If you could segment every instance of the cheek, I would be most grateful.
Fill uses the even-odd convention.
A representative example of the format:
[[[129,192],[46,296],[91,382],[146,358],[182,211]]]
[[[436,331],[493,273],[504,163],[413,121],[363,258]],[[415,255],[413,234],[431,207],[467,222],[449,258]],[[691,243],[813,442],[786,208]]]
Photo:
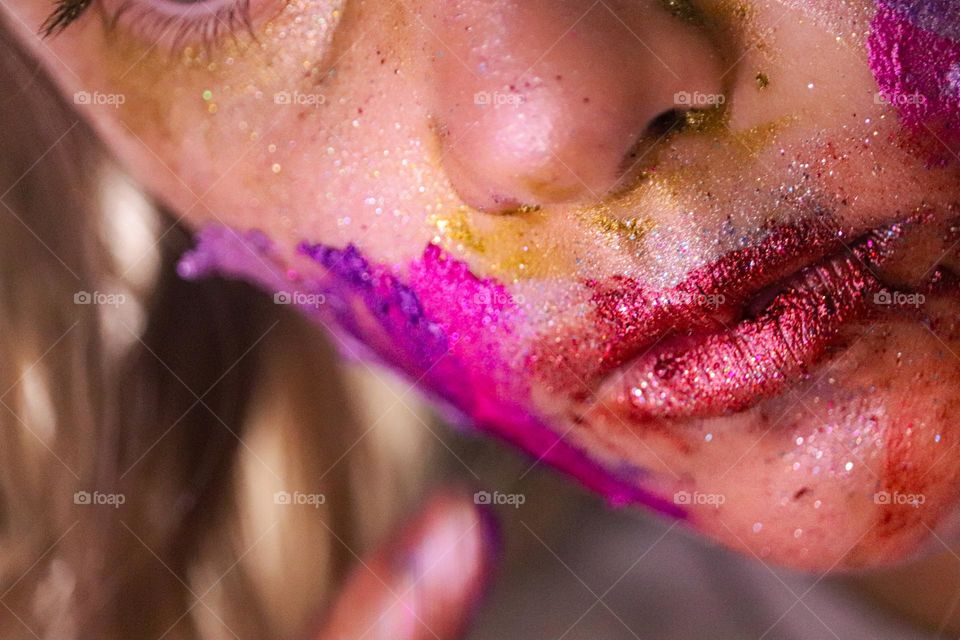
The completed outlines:
[[[179,263],[179,274],[190,279],[216,274],[253,281],[273,294],[275,303],[295,306],[329,330],[334,342],[350,358],[372,357],[407,375],[420,390],[440,401],[453,423],[467,423],[516,445],[539,460],[571,475],[615,505],[642,504],[680,518],[683,509],[638,487],[634,473],[611,474],[546,425],[530,407],[527,373],[518,354],[523,351],[518,329],[525,323],[524,302],[495,279],[477,277],[466,265],[430,243],[419,258],[393,265],[371,261],[353,244],[342,249],[303,241],[292,256],[260,231],[244,232],[221,226],[208,226],[197,237],[197,246]]]
[[[422,247],[428,237],[426,225],[403,224],[428,207],[436,207],[443,191],[428,163],[429,132],[408,88],[417,71],[399,55],[398,31],[387,28],[403,21],[400,15],[364,15],[365,5],[352,2],[344,14],[341,2],[304,0],[276,4],[283,8],[269,20],[256,26],[256,43],[239,34],[236,41],[226,38],[211,47],[190,46],[171,52],[158,46],[151,48],[121,27],[105,35],[94,22],[86,24],[81,38],[62,43],[71,55],[100,62],[81,71],[85,82],[97,90],[125,96],[119,109],[91,109],[91,115],[106,128],[142,179],[196,225],[219,220],[238,228],[261,228],[292,243],[299,237],[321,238],[342,245],[363,235],[386,250],[379,253],[393,262],[410,258],[412,246]],[[403,110],[397,108],[396,95],[411,98]]]

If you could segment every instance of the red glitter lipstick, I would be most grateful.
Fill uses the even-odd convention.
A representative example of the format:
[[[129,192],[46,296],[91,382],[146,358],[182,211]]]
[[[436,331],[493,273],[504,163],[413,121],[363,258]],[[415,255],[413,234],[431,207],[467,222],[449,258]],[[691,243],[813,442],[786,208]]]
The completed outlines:
[[[794,384],[837,345],[844,329],[881,311],[874,297],[888,289],[876,273],[891,258],[910,228],[920,225],[925,217],[919,215],[864,234],[852,242],[834,227],[815,221],[774,229],[755,246],[731,252],[715,262],[693,271],[674,288],[653,291],[628,278],[614,278],[602,283],[592,283],[595,320],[591,329],[545,343],[557,348],[537,354],[540,370],[569,371],[577,375],[554,374],[557,386],[566,385],[583,413],[614,411],[633,421],[718,416],[745,410]]]
[[[628,414],[632,420],[715,416],[745,410],[763,399],[779,393],[809,371],[837,341],[843,329],[880,311],[874,297],[887,289],[876,274],[912,222],[904,222],[868,234],[849,247],[845,247],[796,273],[777,285],[777,291],[753,299],[755,304],[742,308],[740,321],[727,325],[711,316],[722,327],[712,330],[691,332],[690,322],[682,333],[670,336],[607,379],[594,395],[605,407]],[[687,287],[693,282],[708,291],[729,272],[729,261],[722,261],[687,279]],[[752,263],[761,271],[769,272],[770,266],[785,264],[791,254],[782,247],[796,245],[792,231],[787,242],[774,242],[779,248],[772,260]],[[735,290],[736,304],[742,304],[744,287]],[[748,274],[745,281],[757,281]],[[825,242],[818,238],[815,245]]]

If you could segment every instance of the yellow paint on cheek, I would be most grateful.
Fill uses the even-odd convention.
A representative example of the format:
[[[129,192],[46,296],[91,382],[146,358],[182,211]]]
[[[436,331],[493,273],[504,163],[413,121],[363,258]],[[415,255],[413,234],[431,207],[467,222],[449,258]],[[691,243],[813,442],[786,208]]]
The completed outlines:
[[[638,243],[655,227],[655,223],[650,218],[643,216],[633,216],[625,219],[610,214],[603,207],[595,211],[583,214],[585,221],[597,231],[618,241],[628,243]]]
[[[787,126],[799,122],[798,116],[785,116],[774,121],[762,123],[743,131],[731,134],[731,140],[739,144],[748,158],[753,159],[764,150],[770,147],[777,137]]]
[[[481,254],[485,253],[486,247],[484,242],[469,223],[467,208],[463,206],[452,212],[444,214],[433,214],[428,217],[428,224],[434,227],[436,231],[433,241],[437,243],[450,243],[455,244],[458,250],[462,251],[466,249]]]
[[[568,242],[568,235],[556,227],[562,214],[552,212],[549,214],[535,207],[522,208],[507,214],[492,215],[476,211],[461,205],[451,211],[428,216],[427,222],[434,230],[433,241],[459,253],[472,253],[485,272],[516,282],[530,278],[544,278],[572,273],[575,259],[573,248]]]

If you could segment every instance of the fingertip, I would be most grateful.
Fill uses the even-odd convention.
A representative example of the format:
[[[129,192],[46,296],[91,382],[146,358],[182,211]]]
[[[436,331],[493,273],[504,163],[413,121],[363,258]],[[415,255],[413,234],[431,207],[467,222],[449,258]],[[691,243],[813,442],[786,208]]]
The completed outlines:
[[[319,638],[364,638],[368,640],[446,640],[461,637],[488,591],[501,547],[499,528],[491,510],[476,502],[472,494],[458,489],[448,489],[433,496],[417,514],[390,539],[354,569],[331,609],[326,628]]]
[[[477,504],[472,493],[457,489],[447,491],[434,497],[424,512],[424,526],[420,538],[407,557],[408,570],[417,582],[416,599],[419,617],[424,624],[424,637],[457,638],[464,633],[489,590],[502,546],[499,526],[492,510],[484,504]]]

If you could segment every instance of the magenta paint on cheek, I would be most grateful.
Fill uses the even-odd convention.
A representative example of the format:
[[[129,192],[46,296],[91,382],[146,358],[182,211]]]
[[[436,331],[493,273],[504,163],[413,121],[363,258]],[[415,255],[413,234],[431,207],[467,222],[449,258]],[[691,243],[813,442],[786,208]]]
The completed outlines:
[[[953,0],[877,0],[877,12],[872,22],[868,45],[869,62],[883,99],[895,108],[905,129],[910,133],[925,138],[933,137],[949,147],[951,154],[940,148],[936,159],[942,162],[953,156],[960,147],[960,4]]]
[[[347,356],[371,355],[405,374],[431,395],[458,421],[505,439],[541,461],[571,475],[615,505],[642,504],[678,518],[686,513],[672,502],[660,499],[639,488],[644,472],[631,468],[614,471],[606,470],[532,414],[525,370],[513,367],[504,356],[504,345],[518,347],[513,328],[524,319],[518,305],[503,285],[492,279],[477,278],[466,264],[447,255],[438,245],[428,245],[420,258],[400,267],[372,263],[354,246],[339,248],[304,242],[297,249],[304,260],[293,267],[284,261],[268,238],[255,230],[243,233],[221,226],[210,226],[197,235],[197,247],[183,257],[177,269],[183,277],[194,278],[215,274],[248,280],[294,304],[330,330]]]

